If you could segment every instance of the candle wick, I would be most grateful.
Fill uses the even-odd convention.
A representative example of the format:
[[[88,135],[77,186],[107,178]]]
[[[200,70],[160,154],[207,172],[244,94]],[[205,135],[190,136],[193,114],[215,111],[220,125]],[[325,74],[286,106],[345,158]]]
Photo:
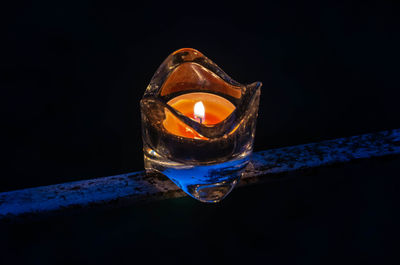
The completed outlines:
[[[200,116],[194,115],[194,119],[197,121],[201,124],[202,124],[203,120],[204,119]]]
[[[201,100],[194,105],[194,116],[196,120],[199,120],[200,124],[202,124],[204,116],[205,116],[205,109],[203,104]]]

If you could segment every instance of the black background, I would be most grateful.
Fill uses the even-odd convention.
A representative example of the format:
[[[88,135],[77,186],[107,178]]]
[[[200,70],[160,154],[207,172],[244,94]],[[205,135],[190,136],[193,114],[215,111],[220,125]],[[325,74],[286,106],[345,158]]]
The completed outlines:
[[[399,84],[400,57],[399,4],[394,1],[284,1],[271,1],[260,4],[242,2],[225,4],[218,2],[165,2],[69,1],[37,1],[30,3],[9,3],[0,9],[1,20],[0,71],[3,155],[0,191],[4,191],[143,170],[141,143],[139,101],[155,70],[172,51],[183,47],[196,48],[216,63],[235,80],[244,84],[262,80],[263,84],[255,146],[255,151],[377,131],[400,128]],[[271,198],[246,199],[250,190],[242,192],[229,202],[215,208],[202,208],[194,202],[175,205],[173,201],[165,206],[172,211],[179,209],[196,219],[200,215],[213,216],[215,209],[226,207],[227,217],[233,212],[232,200],[244,207],[251,203],[254,217]],[[313,235],[329,231],[331,217],[313,208],[313,215],[292,206],[292,217],[305,215],[304,224],[292,229],[294,234],[308,227]],[[366,208],[358,216],[357,204],[354,197],[349,196],[350,204],[340,200],[334,207],[344,207],[343,219],[349,212],[356,219],[365,214],[374,215],[376,208]],[[366,169],[359,167],[348,175],[361,182]],[[352,252],[354,264],[363,261],[355,251],[337,254],[344,259]],[[324,218],[329,225],[318,230],[312,230],[319,217]],[[269,249],[273,244],[263,237],[255,245],[263,249]],[[6,239],[31,237],[31,233],[25,230],[17,236],[11,232]],[[318,256],[309,255],[299,263],[318,263]],[[313,190],[316,200],[321,200],[321,187],[315,184]],[[392,177],[397,173],[392,164],[384,173]],[[46,252],[42,251],[34,260],[42,264]],[[20,251],[32,248],[37,242],[32,239]],[[390,219],[393,209],[388,205],[383,214]],[[64,225],[60,220],[53,220],[57,231]],[[69,223],[71,230],[81,225],[79,217],[77,223]],[[311,252],[317,252],[330,247],[328,243]],[[374,243],[371,249],[383,250],[383,246]],[[269,191],[269,187],[260,186],[256,192]],[[76,240],[90,241],[88,233]],[[365,238],[366,242],[376,242],[382,238]],[[333,249],[337,248],[340,240],[333,238]],[[148,205],[156,212],[160,209],[159,205]],[[282,222],[287,224],[288,216],[282,215]],[[365,226],[372,229],[375,224],[366,222]],[[153,225],[161,228],[162,224],[153,220]],[[165,242],[152,242],[160,248]],[[316,240],[309,247],[318,248]],[[211,259],[217,253],[212,253],[205,258]],[[175,239],[172,244],[185,244]],[[126,244],[126,239],[114,238]],[[385,255],[378,251],[376,258]],[[387,206],[387,200],[378,202]],[[116,225],[112,219],[107,225]],[[274,225],[281,224],[279,217]],[[46,224],[36,224],[42,229]],[[278,250],[284,252],[285,244]],[[81,216],[83,224],[88,220]],[[277,206],[276,211],[278,215],[281,209]],[[389,192],[384,189],[375,192]]]

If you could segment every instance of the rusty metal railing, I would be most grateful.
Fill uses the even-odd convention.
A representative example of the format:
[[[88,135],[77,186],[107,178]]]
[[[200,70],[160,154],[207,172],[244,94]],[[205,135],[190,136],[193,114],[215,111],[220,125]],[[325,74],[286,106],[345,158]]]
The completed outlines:
[[[187,196],[173,182],[166,178],[158,175],[146,175],[144,171],[118,175],[38,187],[0,193],[0,220],[20,218],[58,212],[68,209],[82,209],[98,207],[115,207],[132,204],[141,201],[157,200]],[[353,160],[400,154],[400,129],[380,132],[301,145],[255,152],[252,156],[251,162],[239,183],[238,187],[270,180],[294,171],[339,163],[349,162]]]

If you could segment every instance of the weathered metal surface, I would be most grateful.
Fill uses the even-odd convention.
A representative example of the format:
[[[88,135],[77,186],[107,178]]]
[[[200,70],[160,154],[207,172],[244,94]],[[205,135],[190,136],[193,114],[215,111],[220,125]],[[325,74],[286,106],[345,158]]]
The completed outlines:
[[[142,171],[125,174],[40,187],[0,193],[0,219],[6,219],[21,216],[27,216],[58,211],[65,209],[76,209],[99,206],[119,206],[134,203],[134,202],[185,196],[183,192],[173,183],[165,177],[152,175],[147,175]],[[269,150],[254,153],[251,162],[242,178],[239,186],[251,184],[270,179],[275,176],[298,170],[313,168],[336,163],[347,162],[357,159],[376,157],[387,155],[400,154],[400,129],[331,140],[315,143]]]
[[[357,159],[361,159],[377,157],[388,155],[400,154],[400,129],[393,129],[395,130],[386,131],[330,140],[320,142],[263,151],[257,152],[253,154],[251,165],[247,169],[247,173],[241,178],[241,184],[243,185],[264,180],[273,175],[299,170],[318,167],[331,164],[347,162]]]

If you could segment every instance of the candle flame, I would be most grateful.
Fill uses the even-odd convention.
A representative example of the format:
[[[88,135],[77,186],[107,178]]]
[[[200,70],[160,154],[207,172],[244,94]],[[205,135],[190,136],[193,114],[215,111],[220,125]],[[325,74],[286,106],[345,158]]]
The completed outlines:
[[[202,102],[201,101],[197,102],[194,106],[194,116],[197,118],[202,119],[200,120],[204,119],[205,115],[205,108]]]

